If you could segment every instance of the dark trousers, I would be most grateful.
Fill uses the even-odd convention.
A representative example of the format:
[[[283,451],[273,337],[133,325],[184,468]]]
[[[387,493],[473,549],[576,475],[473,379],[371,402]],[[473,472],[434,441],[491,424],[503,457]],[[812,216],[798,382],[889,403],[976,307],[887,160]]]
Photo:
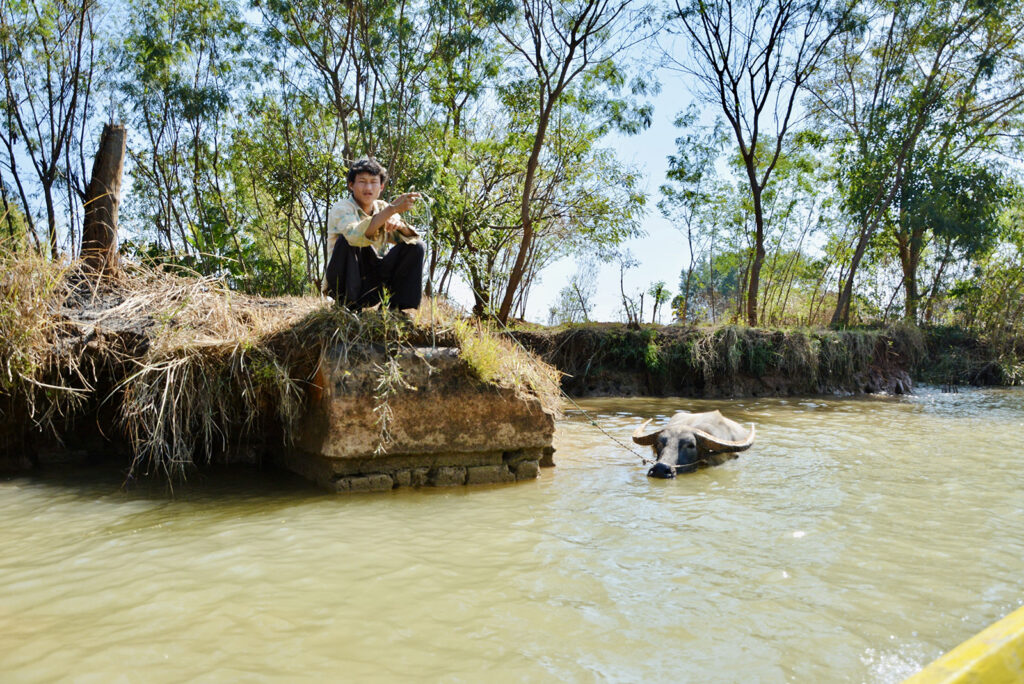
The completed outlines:
[[[354,248],[342,237],[338,237],[326,270],[327,292],[345,306],[360,309],[370,307],[380,303],[385,290],[390,294],[389,307],[393,309],[419,308],[422,294],[422,277],[425,248],[422,242],[410,244],[400,243],[395,245],[381,258],[372,247]]]

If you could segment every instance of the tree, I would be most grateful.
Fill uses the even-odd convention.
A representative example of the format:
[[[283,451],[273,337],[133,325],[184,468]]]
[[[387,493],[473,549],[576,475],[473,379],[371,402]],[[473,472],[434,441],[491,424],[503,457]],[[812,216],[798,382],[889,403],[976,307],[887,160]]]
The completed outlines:
[[[692,274],[706,251],[713,248],[719,220],[718,206],[714,199],[722,192],[722,184],[717,178],[715,166],[728,139],[724,124],[719,118],[710,130],[701,131],[697,124],[699,111],[695,104],[676,118],[675,125],[685,133],[676,139],[676,153],[668,157],[667,183],[660,187],[662,198],[657,204],[664,217],[673,222],[676,228],[685,234],[688,249],[689,265],[683,271],[679,301],[674,307],[679,320],[688,320],[688,308],[692,286]]]
[[[244,288],[274,294],[299,294],[319,291],[325,264],[326,223],[330,206],[345,189],[345,165],[338,152],[335,115],[332,108],[301,94],[285,92],[261,95],[246,101],[240,123],[232,129],[227,161],[232,192],[241,211],[236,213],[246,244],[244,260],[260,277],[242,282]]]
[[[82,143],[92,104],[91,96],[96,45],[94,22],[96,7],[94,0],[9,0],[0,4],[0,73],[3,77],[4,91],[0,111],[4,124],[0,129],[0,136],[6,155],[0,170],[0,183],[13,183],[34,240],[41,247],[35,224],[36,208],[30,200],[33,185],[37,183],[43,198],[47,242],[51,258],[58,257],[57,217],[59,184],[63,182],[73,226],[77,223],[74,214],[84,195],[85,161],[82,152]],[[26,160],[33,169],[30,177],[19,168],[20,160]]]
[[[665,281],[658,281],[651,284],[647,292],[652,297],[652,324],[656,323],[658,319],[658,311],[662,304],[669,300],[671,296],[671,291],[667,289]]]
[[[360,0],[340,4],[331,0],[258,0],[254,3],[262,14],[268,46],[277,54],[281,72],[288,80],[288,87],[333,108],[340,138],[340,157],[350,162],[363,155],[381,159],[393,178],[402,178],[413,172],[419,147],[411,142],[430,117],[422,115],[427,102],[431,75],[436,63],[452,56],[452,44],[461,42],[479,21],[499,21],[504,17],[503,4],[486,0],[464,3],[444,1],[416,5],[399,0]],[[458,26],[452,36],[445,29]]]
[[[695,77],[701,89],[698,95],[705,103],[719,107],[732,129],[746,173],[754,218],[754,257],[749,271],[746,310],[748,325],[758,323],[758,297],[761,269],[764,262],[766,225],[763,198],[789,133],[794,124],[797,99],[820,65],[829,45],[847,26],[848,9],[841,1],[835,5],[825,0],[675,0],[674,24],[689,40],[690,62],[683,63],[673,59],[678,68]]]
[[[928,290],[926,308],[930,309],[946,268],[955,255],[967,259],[992,247],[999,229],[998,219],[1009,190],[999,173],[977,163],[957,164],[953,162],[941,163],[918,160],[909,166],[894,203],[897,210],[888,232],[894,242],[901,267],[904,292],[904,314],[907,321],[918,323],[919,305],[926,293],[920,292],[919,275],[922,257],[930,242],[934,242],[938,252],[938,263],[932,285]]]
[[[683,323],[692,323],[703,320],[716,324],[730,307],[741,301],[743,294],[743,274],[746,268],[747,255],[745,250],[722,249],[722,251],[697,264],[694,269],[683,269],[680,280],[680,287],[685,281],[689,281],[692,288],[685,318],[680,316],[679,295],[673,300],[678,320]]]
[[[498,29],[509,48],[523,60],[523,84],[532,88],[535,94],[533,116],[535,123],[529,155],[526,162],[519,205],[521,237],[497,316],[502,323],[507,321],[522,281],[535,237],[535,217],[532,206],[541,158],[552,117],[573,82],[589,73],[604,77],[600,80],[592,80],[591,85],[596,91],[603,83],[615,86],[623,80],[614,63],[615,58],[637,39],[635,32],[644,15],[630,8],[627,0],[574,0],[567,2],[552,0],[521,0],[522,14],[515,23]]]
[[[638,267],[639,263],[629,250],[617,255],[620,275],[620,292],[622,304],[622,313],[630,327],[639,328],[642,323],[643,311],[643,292],[639,293],[638,297],[627,295],[624,282],[625,271]]]
[[[132,190],[125,207],[144,232],[154,232],[156,247],[202,273],[248,273],[239,208],[232,201],[225,150],[229,126],[244,74],[240,57],[247,44],[248,30],[231,0],[174,0],[170,2],[146,0],[132,5],[119,58],[121,70],[120,90],[129,106],[129,129],[139,135],[128,147],[133,169]]]
[[[433,212],[435,249],[441,248],[454,269],[463,274],[473,290],[475,315],[493,315],[497,297],[507,290],[511,271],[519,252],[519,194],[532,141],[530,108],[522,103],[523,89],[502,90],[502,109],[487,112],[491,119],[477,118],[466,124],[462,146],[450,145],[452,152],[439,179],[443,197]],[[609,151],[596,146],[602,132],[588,127],[586,116],[578,111],[578,104],[567,98],[555,113],[545,148],[545,166],[536,172],[532,205],[534,236],[524,262],[523,276],[513,301],[513,310],[524,311],[532,282],[542,268],[567,255],[581,253],[607,259],[616,245],[639,232],[639,217],[645,198],[637,189],[639,173],[621,165]],[[438,282],[450,282],[445,274]]]
[[[81,256],[86,269],[97,275],[112,276],[118,274],[119,266],[117,243],[118,211],[120,200],[126,141],[125,126],[108,124],[103,129],[93,167],[92,175],[86,190],[85,209],[85,220],[82,231],[82,243]]]
[[[549,325],[556,325],[564,323],[583,323],[591,321],[589,313],[593,305],[593,298],[596,292],[598,268],[595,259],[585,259],[580,262],[576,272],[570,279],[569,283],[559,291],[558,298],[549,311]]]
[[[878,2],[867,3],[858,20],[859,30],[847,32],[836,42],[830,69],[814,84],[815,106],[819,121],[832,132],[846,208],[856,221],[857,235],[832,317],[832,325],[849,323],[854,284],[861,263],[879,229],[890,221],[893,204],[913,171],[910,166],[933,155],[947,163],[973,160],[1002,145],[1002,137],[1024,110],[1024,81],[1021,77],[1021,36],[1024,29],[1024,11],[1017,2],[975,2],[971,0],[919,0],[915,2]]]

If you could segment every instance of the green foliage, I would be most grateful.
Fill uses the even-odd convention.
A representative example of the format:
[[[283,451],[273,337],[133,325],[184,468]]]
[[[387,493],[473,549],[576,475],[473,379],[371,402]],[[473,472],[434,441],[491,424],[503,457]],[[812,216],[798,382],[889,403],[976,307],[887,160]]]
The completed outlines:
[[[558,412],[561,400],[558,371],[539,362],[516,343],[504,338],[478,320],[474,321],[454,319],[451,311],[444,311],[441,326],[450,328],[462,358],[476,377],[483,382],[512,389],[520,393],[529,393],[538,397],[547,409]]]
[[[1019,70],[1024,12],[1019,4],[961,2],[871,3],[864,7],[860,29],[842,37],[831,71],[818,85],[819,120],[830,133],[841,176],[844,206],[857,225],[856,245],[844,283],[844,295],[835,312],[834,321],[849,321],[850,310],[845,308],[863,255],[874,256],[876,269],[899,263],[904,287],[904,316],[916,320],[919,300],[926,296],[926,310],[941,287],[954,251],[964,258],[990,241],[992,209],[999,207],[999,183],[991,171],[993,158],[1009,149],[1003,131],[1020,128],[1024,105]],[[918,275],[933,260],[935,277],[927,295],[919,285]],[[897,238],[880,242],[874,238],[887,225]],[[939,242],[934,254],[928,255],[928,232]],[[874,24],[889,26],[889,31],[873,31]],[[874,255],[864,250],[873,243]]]
[[[689,296],[684,308],[682,301],[674,301],[673,307],[679,316],[685,312],[686,322],[693,322],[704,320],[715,322],[727,318],[736,310],[743,293],[742,288],[744,273],[748,257],[747,250],[719,252],[695,265],[692,269],[684,270],[680,276],[679,287],[681,291],[689,291]]]
[[[760,338],[753,340],[749,340],[744,346],[744,368],[752,374],[759,377],[764,375],[771,369],[778,368],[780,354],[776,349],[770,338]]]
[[[957,280],[949,290],[952,309],[949,321],[979,333],[998,349],[1008,354],[1016,353],[1017,340],[1024,329],[1024,265],[1024,205],[1019,194],[1014,197],[1012,205],[1000,216],[1000,242],[999,247],[981,255]]]

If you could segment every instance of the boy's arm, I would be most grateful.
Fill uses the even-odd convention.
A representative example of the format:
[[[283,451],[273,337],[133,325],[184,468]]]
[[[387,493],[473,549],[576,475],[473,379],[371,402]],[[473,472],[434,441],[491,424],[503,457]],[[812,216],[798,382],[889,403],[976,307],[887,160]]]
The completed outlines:
[[[387,221],[386,230],[394,235],[396,243],[400,241],[398,237],[405,238],[405,242],[413,241],[419,237],[419,233],[411,225],[407,224],[404,220],[397,216],[394,216]]]
[[[416,191],[397,196],[390,204],[380,199],[375,202],[375,211],[368,229],[365,234],[367,238],[374,240],[378,238],[380,231],[384,231],[386,240],[397,243],[397,239],[392,233],[397,233],[405,237],[405,241],[414,240],[419,234],[401,220],[400,215],[411,209],[415,202],[421,196]]]

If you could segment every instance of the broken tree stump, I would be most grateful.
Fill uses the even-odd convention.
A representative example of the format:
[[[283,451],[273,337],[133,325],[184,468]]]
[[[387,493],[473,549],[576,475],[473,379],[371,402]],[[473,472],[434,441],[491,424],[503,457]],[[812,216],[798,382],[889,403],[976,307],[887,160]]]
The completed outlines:
[[[81,254],[83,265],[87,271],[103,276],[113,276],[118,272],[117,225],[121,183],[126,145],[126,128],[120,124],[105,124],[100,139],[99,149],[95,158],[90,182],[86,190],[85,209]]]

